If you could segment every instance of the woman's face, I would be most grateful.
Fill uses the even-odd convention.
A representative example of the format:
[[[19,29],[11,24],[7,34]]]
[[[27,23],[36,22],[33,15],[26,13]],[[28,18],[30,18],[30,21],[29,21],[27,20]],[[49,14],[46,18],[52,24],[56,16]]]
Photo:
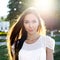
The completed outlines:
[[[24,19],[24,24],[25,30],[26,30],[28,34],[35,34],[37,31],[39,24],[38,18],[33,14],[31,13],[29,14],[27,14]]]

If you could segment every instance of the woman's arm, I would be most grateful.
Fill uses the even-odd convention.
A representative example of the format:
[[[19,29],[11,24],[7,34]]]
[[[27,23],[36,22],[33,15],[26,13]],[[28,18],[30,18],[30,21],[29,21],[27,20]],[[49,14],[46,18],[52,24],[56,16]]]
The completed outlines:
[[[54,60],[53,55],[53,50],[48,48],[46,48],[46,60]]]

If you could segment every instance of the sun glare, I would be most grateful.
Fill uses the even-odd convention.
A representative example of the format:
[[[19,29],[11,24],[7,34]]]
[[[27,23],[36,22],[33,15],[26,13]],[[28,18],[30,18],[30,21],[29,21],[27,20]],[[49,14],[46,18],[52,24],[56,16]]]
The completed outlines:
[[[39,10],[43,12],[47,12],[52,10],[54,6],[54,2],[53,4],[54,0],[34,0],[34,4],[33,2],[34,7],[35,7]]]

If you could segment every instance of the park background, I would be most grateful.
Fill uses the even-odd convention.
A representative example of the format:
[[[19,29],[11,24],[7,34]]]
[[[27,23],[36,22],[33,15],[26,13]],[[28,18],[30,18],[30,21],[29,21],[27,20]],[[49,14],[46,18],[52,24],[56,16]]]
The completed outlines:
[[[0,0],[0,60],[8,60],[8,55],[6,43],[7,38],[6,37],[7,33],[9,29],[17,20],[17,19],[19,16],[26,8],[31,7],[33,6],[37,8],[37,11],[38,9],[41,16],[45,22],[47,30],[47,35],[48,35],[55,39],[55,43],[56,41],[55,45],[54,60],[60,60],[60,0]],[[8,23],[9,24],[6,23],[7,21]]]

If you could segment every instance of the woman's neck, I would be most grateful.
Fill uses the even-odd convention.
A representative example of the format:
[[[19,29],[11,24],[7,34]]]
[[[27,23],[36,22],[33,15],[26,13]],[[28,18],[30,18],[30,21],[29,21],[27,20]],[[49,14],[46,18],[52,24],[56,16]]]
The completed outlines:
[[[36,34],[31,34],[33,35],[29,34],[27,36],[27,40],[34,40],[38,38],[39,36],[39,34],[35,33]]]

